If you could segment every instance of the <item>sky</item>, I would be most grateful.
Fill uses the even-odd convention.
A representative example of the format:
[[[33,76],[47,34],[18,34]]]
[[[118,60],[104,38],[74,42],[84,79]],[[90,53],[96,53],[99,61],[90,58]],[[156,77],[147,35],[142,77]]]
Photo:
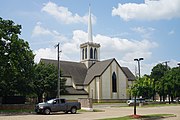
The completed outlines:
[[[57,59],[57,50],[54,46],[59,42],[62,52],[60,58],[61,60],[74,61],[80,62],[80,44],[88,41],[87,30],[89,3],[91,7],[93,41],[101,44],[100,53],[100,59],[102,60],[114,58],[119,62],[120,66],[127,66],[134,74],[137,69],[137,63],[133,59],[143,57],[144,61],[140,61],[141,67],[141,73],[142,75],[151,73],[151,69],[157,64],[165,61],[169,61],[168,64],[171,67],[176,67],[178,62],[180,62],[180,40],[179,42],[180,34],[180,0],[105,0],[32,0],[2,0],[0,6],[0,17],[6,20],[12,20],[17,24],[22,25],[21,35],[19,37],[28,42],[35,55],[35,62],[38,63],[41,58],[53,59]]]

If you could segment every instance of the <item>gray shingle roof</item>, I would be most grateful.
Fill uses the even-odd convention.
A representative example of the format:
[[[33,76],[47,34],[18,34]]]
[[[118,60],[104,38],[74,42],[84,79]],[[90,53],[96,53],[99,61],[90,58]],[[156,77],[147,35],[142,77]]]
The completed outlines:
[[[78,85],[83,85],[86,75],[87,71],[87,69],[85,65],[85,64],[78,62],[62,61],[60,61],[60,65],[62,72],[62,76],[67,77],[72,77],[74,81],[75,84]],[[43,59],[40,60],[43,62],[49,64],[54,64],[56,66],[58,65],[57,60]]]
[[[75,89],[75,88],[71,86],[67,86],[69,87],[66,87],[66,91],[67,91],[66,95],[88,95],[88,93],[83,89]]]
[[[97,62],[88,69],[86,77],[84,83],[84,85],[88,85],[93,79],[95,77],[102,75],[102,73],[106,70],[109,65],[114,59],[108,59],[110,60],[106,60],[98,62]]]
[[[132,72],[126,67],[122,67],[122,69],[129,81],[132,81],[136,79]]]
[[[95,77],[100,76],[101,76],[111,63],[115,60],[115,61],[126,76],[128,80],[132,80],[131,81],[135,80],[135,77],[130,70],[126,67],[121,67],[118,63],[115,58],[106,60],[98,62],[97,62],[88,69],[86,77],[84,83],[84,85],[88,85]]]
[[[95,77],[100,76],[101,76],[111,63],[115,60],[115,62],[119,65],[120,69],[121,69],[128,79],[129,80],[135,80],[135,77],[130,70],[126,67],[121,67],[118,63],[115,58],[106,60],[102,61],[99,61],[94,64],[88,69],[87,68],[84,63],[76,62],[64,61],[60,61],[61,68],[62,72],[63,75],[61,76],[68,77],[72,77],[76,85],[88,85]],[[57,66],[57,60],[41,59],[42,62],[49,64],[55,64],[53,65]]]

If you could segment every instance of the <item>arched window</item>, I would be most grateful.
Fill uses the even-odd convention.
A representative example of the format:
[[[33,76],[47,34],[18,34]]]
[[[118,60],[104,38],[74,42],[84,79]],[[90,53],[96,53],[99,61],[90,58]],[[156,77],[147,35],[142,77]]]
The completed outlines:
[[[93,59],[93,48],[90,48],[90,59]]]
[[[116,74],[117,73],[113,72],[112,77],[112,92],[117,92],[117,81]]]
[[[84,60],[84,49],[82,49],[82,60]]]
[[[94,52],[94,59],[97,59],[97,49],[95,47]]]
[[[87,59],[87,48],[85,48],[85,59]]]

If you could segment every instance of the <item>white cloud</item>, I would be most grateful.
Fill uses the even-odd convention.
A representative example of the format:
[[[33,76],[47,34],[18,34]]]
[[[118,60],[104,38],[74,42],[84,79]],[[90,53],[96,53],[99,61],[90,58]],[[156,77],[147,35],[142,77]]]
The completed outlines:
[[[152,49],[158,46],[157,43],[147,40],[143,40],[139,41],[135,40],[122,39],[117,37],[111,37],[103,35],[98,34],[94,36],[93,37],[94,42],[102,44],[101,45],[101,51],[100,56],[101,54],[101,59],[115,58],[120,61],[123,62],[122,66],[126,66],[126,65],[132,69],[135,65],[134,61],[134,58],[139,57],[143,57],[146,59],[147,59],[151,58],[152,54],[151,49]],[[87,40],[87,33],[81,30],[75,30],[74,32],[73,30],[73,35],[71,39],[71,41],[67,41],[62,44],[61,47],[62,51],[62,55],[61,59],[66,60],[79,61],[80,59],[80,47],[79,49],[80,44],[86,42]],[[35,61],[39,61],[40,58],[50,58],[55,59],[56,55],[56,50],[52,48],[46,48],[44,49],[40,49],[35,51],[34,53],[36,54]]]
[[[68,38],[63,35],[62,35],[58,32],[55,30],[50,30],[44,27],[42,27],[42,24],[38,22],[34,28],[32,32],[32,36],[33,40],[36,40],[32,42],[34,43],[32,44],[55,44],[59,42],[64,43],[62,42],[68,41]]]
[[[43,5],[45,6],[42,9],[42,11],[47,13],[51,15],[59,21],[59,20],[65,23],[65,24],[78,23],[82,23],[87,24],[88,22],[87,23],[88,19],[88,15],[81,16],[76,13],[74,14],[70,11],[69,10],[67,7],[59,6],[56,4],[52,2],[49,2]],[[92,23],[95,23],[96,22],[96,18],[93,14],[92,16]]]
[[[87,41],[86,36],[87,38],[87,33],[84,32],[80,30],[77,30],[73,31],[73,39],[72,37],[71,41],[64,41],[63,44],[60,45],[60,49],[62,49],[62,55],[61,59],[65,60],[69,60],[78,61],[80,57],[79,56],[80,54],[79,45],[84,42]],[[35,62],[39,62],[40,58],[46,58],[55,59],[56,55],[55,55],[57,51],[56,52],[55,48],[51,47],[52,48],[41,48],[37,50],[34,51],[35,55],[36,54],[35,58]]]
[[[57,59],[57,49],[55,48],[41,48],[39,49],[34,51],[35,57],[35,59],[34,59],[36,63],[40,63],[39,62],[41,58],[48,59],[53,59],[53,60]],[[60,59],[67,60],[71,59],[64,54],[64,53],[60,53]]]
[[[168,65],[172,68],[173,67],[178,67],[178,63],[180,63],[179,61],[172,59],[171,59]]]
[[[57,59],[56,56],[56,50],[54,49],[46,48],[44,49],[42,48],[34,51],[35,57],[35,62],[38,63],[39,62],[41,58],[55,59]]]
[[[134,75],[138,76],[138,71],[137,60],[136,62],[134,61],[130,61],[132,62],[122,60],[118,60],[118,61],[121,66],[125,66],[129,68]],[[146,74],[150,75],[152,69],[156,64],[157,63],[153,63],[149,64],[145,63],[146,59],[145,60],[140,62],[140,73],[142,77],[145,73]]]
[[[135,40],[131,40],[118,38],[112,38],[107,36],[99,35],[98,33],[98,35],[94,37],[94,40],[100,43],[101,43],[101,54],[105,56],[114,55],[114,57],[120,55],[122,60],[131,61],[136,57],[141,57],[150,58],[152,53],[151,54],[151,49],[158,46],[158,44],[154,42],[147,40],[143,40],[139,41]]]
[[[34,28],[32,32],[32,36],[46,35],[52,35],[52,34],[49,30],[44,28],[39,25],[41,24],[37,24]]]
[[[146,74],[150,75],[154,66],[157,66],[155,65],[165,62],[163,61],[159,61],[152,63],[149,64],[149,62],[147,65],[146,60],[145,58],[144,60],[140,62],[141,75],[142,77],[145,73]],[[131,71],[134,75],[138,75],[138,71],[137,62],[133,61],[131,62],[123,60],[119,60],[117,61],[121,64],[119,65],[126,66],[131,70]],[[170,61],[169,59],[168,66],[170,66],[171,68],[175,67],[178,67],[177,63],[179,62],[173,59],[171,59]]]
[[[130,29],[133,31],[139,33],[146,34],[150,32],[153,32],[155,29],[151,27],[147,27],[147,28],[140,26],[142,27],[135,27]]]
[[[142,27],[135,27],[130,29],[135,32],[140,34],[142,38],[146,39],[150,39],[152,35],[155,30],[155,28],[149,27],[144,27],[140,26]]]
[[[117,8],[113,7],[112,14],[114,16],[119,16],[123,19],[127,21],[130,20],[134,19],[139,20],[155,20],[166,19],[170,19],[178,17],[180,17],[180,0],[145,0],[145,3],[138,4],[134,3],[129,3],[121,4],[119,3]]]

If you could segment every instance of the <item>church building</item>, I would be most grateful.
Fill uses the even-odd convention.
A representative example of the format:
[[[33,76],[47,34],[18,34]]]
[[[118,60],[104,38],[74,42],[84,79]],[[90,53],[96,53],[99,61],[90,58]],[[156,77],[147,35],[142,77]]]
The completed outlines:
[[[94,100],[92,101],[100,102],[117,101],[129,99],[130,95],[128,93],[128,88],[132,85],[134,80],[135,80],[135,76],[132,73],[127,67],[123,67],[119,64],[115,58],[105,60],[101,61],[100,58],[100,49],[101,45],[98,43],[93,42],[92,31],[91,14],[90,9],[89,7],[88,29],[88,41],[84,43],[80,44],[80,52],[81,58],[80,62],[66,61],[60,61],[60,65],[62,72],[62,76],[60,77],[66,78],[66,88],[67,94],[65,95],[61,95],[61,97],[65,98],[68,100],[76,100],[79,98],[91,98]],[[57,60],[43,59],[41,59],[41,61],[47,64],[53,64],[57,66],[58,62]]]

